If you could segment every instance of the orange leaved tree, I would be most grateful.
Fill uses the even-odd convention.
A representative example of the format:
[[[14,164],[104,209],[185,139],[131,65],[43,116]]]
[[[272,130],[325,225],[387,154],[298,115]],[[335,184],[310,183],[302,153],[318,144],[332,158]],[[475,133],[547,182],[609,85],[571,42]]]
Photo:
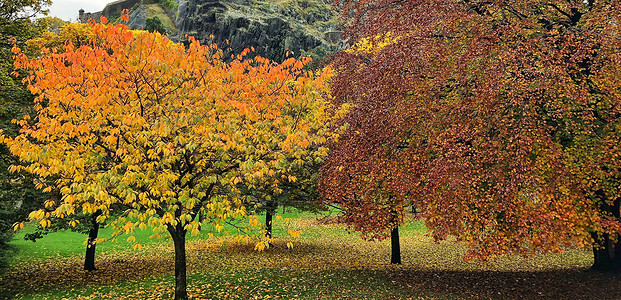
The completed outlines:
[[[111,224],[124,233],[149,226],[170,232],[175,248],[175,299],[187,299],[185,241],[187,231],[196,234],[209,223],[219,229],[226,219],[245,216],[244,200],[236,188],[239,183],[252,182],[281,173],[291,153],[318,151],[313,145],[324,142],[329,133],[330,110],[325,99],[329,70],[314,74],[302,70],[306,62],[291,59],[277,65],[263,58],[244,60],[245,51],[228,63],[222,61],[220,52],[215,45],[206,46],[191,38],[187,47],[172,42],[158,33],[131,31],[124,25],[110,25],[103,19],[101,24],[89,24],[95,38],[77,48],[69,42],[62,53],[42,48],[41,58],[29,59],[15,46],[16,67],[31,72],[28,81],[30,90],[36,95],[36,116],[17,121],[22,127],[20,136],[2,138],[13,153],[29,164],[25,170],[43,178],[55,178],[52,184],[59,189],[62,197],[59,201],[48,201],[43,209],[31,213],[31,217],[45,226],[51,218],[62,218],[80,211],[89,214],[99,213],[98,222],[109,218],[112,209],[122,214]],[[289,180],[284,173],[279,180]]]

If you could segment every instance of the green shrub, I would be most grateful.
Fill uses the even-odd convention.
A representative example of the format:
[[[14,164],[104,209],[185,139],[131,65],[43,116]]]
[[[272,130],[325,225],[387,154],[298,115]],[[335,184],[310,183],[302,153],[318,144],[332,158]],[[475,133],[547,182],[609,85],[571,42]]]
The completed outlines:
[[[145,30],[152,32],[156,31],[160,33],[161,34],[166,34],[166,29],[163,25],[159,17],[155,16],[154,17],[146,19],[146,23]]]

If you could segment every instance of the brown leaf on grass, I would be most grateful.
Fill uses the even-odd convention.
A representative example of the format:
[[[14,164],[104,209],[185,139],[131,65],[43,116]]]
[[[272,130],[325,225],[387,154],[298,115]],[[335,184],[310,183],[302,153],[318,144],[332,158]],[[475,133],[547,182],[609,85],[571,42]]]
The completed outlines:
[[[237,243],[232,239],[223,241],[198,240],[188,243],[188,262],[190,278],[189,293],[196,299],[212,299],[217,298],[240,299],[256,296],[261,299],[272,298],[318,298],[333,299],[342,297],[395,298],[489,298],[508,299],[541,298],[610,299],[621,298],[621,277],[585,272],[592,262],[591,252],[582,250],[570,250],[562,254],[537,255],[531,258],[513,257],[501,257],[486,264],[478,261],[464,261],[462,256],[467,249],[452,241],[434,243],[431,238],[423,234],[406,235],[402,237],[403,266],[389,265],[390,246],[388,242],[368,242],[360,240],[356,235],[349,235],[343,227],[337,224],[322,224],[312,219],[302,219],[296,222],[297,229],[304,232],[291,250],[285,245],[289,240],[277,239],[272,247],[260,253],[254,250],[254,244]],[[78,298],[77,294],[94,299],[159,299],[171,297],[173,282],[173,250],[168,240],[160,245],[145,246],[141,251],[113,252],[97,256],[98,271],[90,272],[82,271],[82,256],[16,265],[0,279],[0,293],[3,289],[17,297],[55,290],[67,291],[67,298]]]

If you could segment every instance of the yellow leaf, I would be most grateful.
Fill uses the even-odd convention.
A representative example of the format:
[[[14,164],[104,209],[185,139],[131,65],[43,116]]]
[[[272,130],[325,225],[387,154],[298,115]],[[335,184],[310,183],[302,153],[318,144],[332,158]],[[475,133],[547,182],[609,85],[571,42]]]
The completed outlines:
[[[266,249],[266,247],[267,247],[265,242],[263,241],[256,243],[254,250],[255,249],[257,251],[262,251]]]
[[[13,224],[13,230],[16,231],[22,228],[24,227],[22,226],[24,226],[22,222],[17,222]]]
[[[290,235],[294,238],[296,238],[300,236],[301,234],[301,232],[296,230],[289,229],[288,231],[289,235]]]
[[[40,225],[44,228],[48,227],[49,226],[51,222],[48,220],[41,220],[40,223]]]

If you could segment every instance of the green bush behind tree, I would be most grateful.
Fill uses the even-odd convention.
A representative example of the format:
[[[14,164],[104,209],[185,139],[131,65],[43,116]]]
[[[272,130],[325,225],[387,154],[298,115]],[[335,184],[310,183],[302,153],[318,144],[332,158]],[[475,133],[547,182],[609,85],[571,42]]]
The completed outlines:
[[[35,15],[45,13],[45,7],[51,4],[51,0],[0,0],[0,129],[12,136],[17,135],[17,128],[11,121],[16,118],[20,118],[32,112],[32,103],[33,97],[21,82],[22,76],[17,77],[13,74],[14,70],[11,50],[12,46],[11,40],[15,38],[17,45],[23,45],[26,41],[39,35],[47,28],[49,19],[44,18],[36,21],[31,20]],[[30,176],[8,172],[9,166],[18,162],[9,152],[4,144],[0,148],[0,273],[4,270],[15,251],[8,244],[13,237],[13,230],[12,226],[16,221],[23,220],[33,208],[40,205],[46,196],[35,188],[36,181]]]

